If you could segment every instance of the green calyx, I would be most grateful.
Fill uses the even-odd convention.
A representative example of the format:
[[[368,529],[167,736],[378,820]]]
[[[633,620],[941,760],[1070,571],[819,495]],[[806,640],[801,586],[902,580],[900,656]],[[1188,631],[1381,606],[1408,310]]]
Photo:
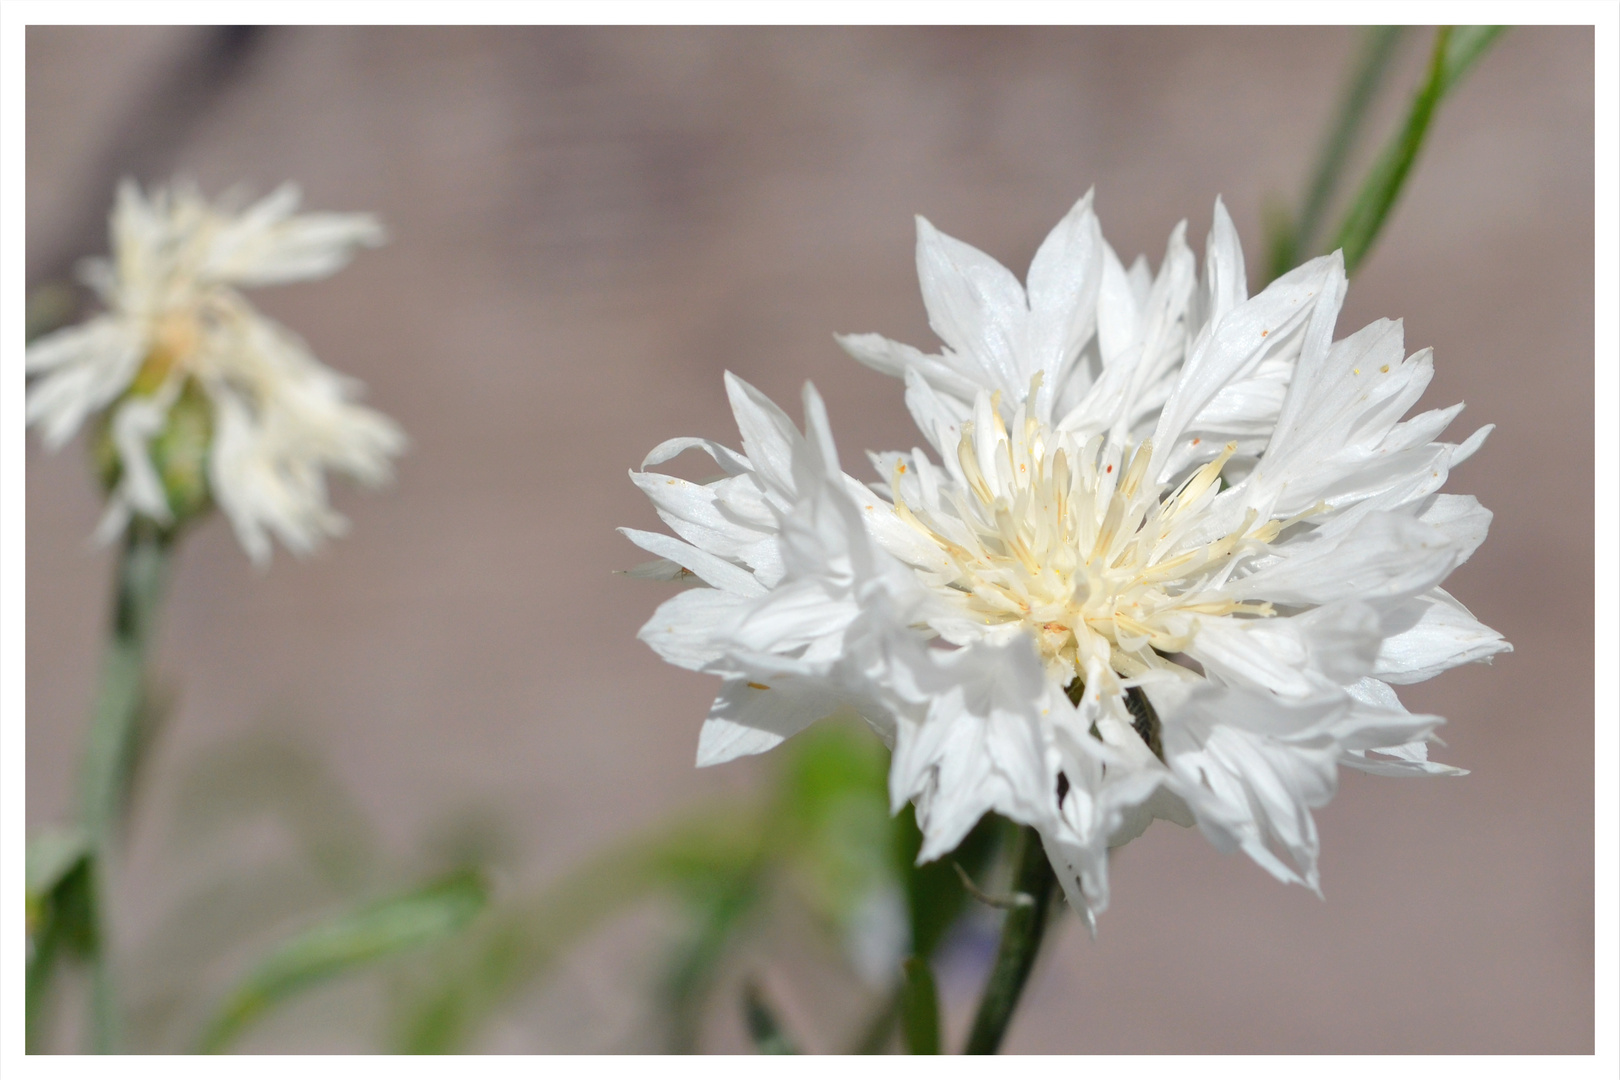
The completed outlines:
[[[148,455],[161,480],[172,518],[168,524],[159,526],[161,532],[171,535],[204,515],[213,506],[207,471],[213,434],[212,404],[195,379],[186,378],[179,394],[169,410],[165,427],[148,445]],[[128,396],[141,394],[138,385],[102,413],[91,441],[94,468],[106,493],[111,494],[123,477],[123,465],[111,431],[111,419]]]

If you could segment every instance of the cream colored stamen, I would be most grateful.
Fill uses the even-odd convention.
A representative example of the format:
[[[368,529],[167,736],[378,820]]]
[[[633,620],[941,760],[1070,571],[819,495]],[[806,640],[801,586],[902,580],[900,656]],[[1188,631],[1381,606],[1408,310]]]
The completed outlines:
[[[936,498],[925,496],[921,481],[897,465],[891,481],[897,516],[937,545],[950,570],[928,572],[942,595],[989,630],[1019,623],[1028,628],[1052,672],[1066,683],[1084,669],[1085,657],[1105,655],[1115,674],[1130,679],[1158,669],[1194,677],[1164,656],[1188,648],[1199,616],[1267,617],[1274,613],[1269,603],[1223,600],[1215,590],[1235,561],[1261,551],[1284,530],[1326,510],[1323,503],[1291,518],[1257,523],[1257,511],[1248,510],[1238,527],[1206,543],[1189,545],[1181,540],[1213,504],[1222,470],[1238,450],[1233,442],[1170,493],[1146,481],[1154,450],[1150,441],[1118,450],[1106,448],[1100,435],[1081,445],[1073,435],[1050,430],[1021,405],[1009,424],[1002,421],[999,395],[980,397],[973,421],[963,423],[955,457],[957,485],[943,485]],[[914,500],[909,506],[902,494],[903,484]]]

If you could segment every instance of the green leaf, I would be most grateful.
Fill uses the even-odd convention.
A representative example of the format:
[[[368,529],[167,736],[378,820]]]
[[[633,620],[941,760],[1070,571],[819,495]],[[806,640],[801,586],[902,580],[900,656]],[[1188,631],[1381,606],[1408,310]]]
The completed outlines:
[[[797,737],[782,762],[770,855],[788,865],[789,878],[814,912],[832,924],[854,949],[862,920],[869,920],[876,905],[897,908],[903,889],[903,872],[894,864],[887,784],[887,750],[863,722],[856,724],[824,724]],[[901,952],[882,960],[884,967],[897,961]]]
[[[758,809],[744,805],[716,808],[613,847],[534,895],[503,905],[456,943],[456,949],[429,957],[433,965],[415,989],[407,993],[397,1024],[396,1046],[406,1053],[450,1053],[463,1049],[493,1012],[531,986],[567,948],[635,903],[662,891],[697,905],[717,902],[756,864],[763,846],[763,819]]]
[[[901,996],[902,1026],[909,1054],[936,1055],[941,1053],[939,1010],[937,990],[927,960],[912,956],[904,965],[905,980]]]
[[[667,967],[661,994],[669,1015],[668,1047],[669,1053],[696,1053],[704,1003],[717,980],[718,971],[728,949],[737,938],[748,916],[756,909],[763,894],[763,864],[756,863],[746,872],[738,875],[719,893],[691,906],[689,910],[692,926],[685,940],[678,945]]]
[[[361,907],[302,933],[273,950],[229,996],[200,1043],[202,1052],[219,1052],[272,1007],[311,985],[359,970],[371,964],[429,944],[461,931],[487,904],[487,887],[479,875],[463,871],[422,888]]]
[[[979,876],[990,866],[997,854],[1017,833],[1017,825],[991,813],[982,818],[951,854],[919,866],[915,861],[924,838],[917,826],[913,807],[908,804],[893,819],[891,827],[891,850],[905,885],[913,956],[931,957],[966,907],[970,897],[961,882],[957,867]],[[897,991],[889,996],[858,1034],[849,1052],[862,1055],[882,1053],[889,1041],[896,1020],[901,1017],[906,987],[904,982]]]
[[[381,868],[375,829],[313,749],[295,737],[261,730],[209,746],[187,770],[178,786],[176,817],[185,840],[192,844],[229,837],[228,829],[262,816],[272,817],[285,827],[314,871],[338,891],[353,894],[375,883]]]
[[[785,1032],[774,1011],[756,982],[751,979],[745,982],[743,990],[744,1018],[750,1037],[759,1053],[770,1055],[794,1055],[800,1053],[794,1042]]]
[[[96,925],[92,915],[91,858],[85,836],[75,830],[60,830],[38,836],[27,852],[27,961],[25,987],[25,1046],[30,1053],[39,1052],[50,996],[50,987],[58,961],[64,952],[79,959],[96,956]]]
[[[1507,28],[1503,26],[1460,26],[1452,28],[1446,54],[1442,88],[1442,94],[1449,94],[1466,75],[1485,52]]]
[[[89,840],[84,830],[76,826],[43,830],[27,846],[25,857],[25,877],[27,894],[30,902],[44,899],[58,884],[89,852]]]
[[[1442,27],[1437,31],[1424,83],[1415,95],[1405,119],[1367,175],[1341,225],[1333,246],[1343,250],[1346,274],[1353,274],[1370,252],[1396,202],[1421,149],[1437,107],[1444,96],[1454,88],[1500,34],[1501,27]]]
[[[1343,90],[1335,119],[1322,146],[1296,223],[1281,206],[1269,207],[1266,215],[1271,280],[1281,276],[1308,256],[1350,156],[1358,142],[1367,114],[1385,85],[1387,74],[1403,35],[1403,27],[1377,26],[1364,29],[1361,47],[1351,75]]]

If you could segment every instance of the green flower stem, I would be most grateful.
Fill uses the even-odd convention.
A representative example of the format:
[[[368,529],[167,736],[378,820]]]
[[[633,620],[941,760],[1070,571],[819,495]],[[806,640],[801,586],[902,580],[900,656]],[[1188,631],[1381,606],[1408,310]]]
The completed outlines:
[[[115,1052],[119,1043],[119,1013],[110,960],[109,907],[109,868],[118,840],[138,743],[138,730],[147,694],[147,659],[153,640],[171,553],[171,538],[137,520],[128,530],[118,564],[112,623],[102,666],[101,681],[83,763],[81,810],[91,849],[88,863],[91,924],[93,1046],[98,1053]]]
[[[1313,247],[1324,216],[1333,198],[1346,163],[1356,144],[1369,110],[1382,88],[1405,28],[1396,26],[1376,26],[1365,29],[1361,49],[1351,76],[1343,92],[1335,121],[1322,148],[1297,221],[1275,245],[1269,279],[1274,279],[1294,268]]]
[[[1311,245],[1333,195],[1344,166],[1370,106],[1376,98],[1404,30],[1398,26],[1378,26],[1367,29],[1352,83],[1347,88],[1335,125],[1323,151],[1300,217],[1298,243],[1307,248]]]
[[[941,1051],[939,1008],[937,990],[927,960],[913,956],[904,963],[904,981],[900,995],[903,1031],[908,1052],[914,1055],[938,1055]]]
[[[1332,248],[1343,248],[1346,272],[1352,275],[1369,253],[1391,211],[1416,160],[1439,103],[1459,82],[1502,32],[1502,27],[1442,27],[1437,31],[1424,84],[1415,95],[1404,122],[1369,173],[1345,217]]]
[[[1015,896],[1021,894],[1020,902],[1008,912],[1004,922],[996,962],[984,990],[979,1009],[964,1052],[970,1054],[992,1054],[998,1051],[1040,948],[1053,899],[1057,891],[1057,881],[1038,834],[1032,827],[1021,827],[1013,852]]]
[[[1352,274],[1371,248],[1395,202],[1423,143],[1435,110],[1445,89],[1445,62],[1451,27],[1442,27],[1437,32],[1426,79],[1413,101],[1404,124],[1371,171],[1346,216],[1333,247],[1343,249],[1346,273]]]

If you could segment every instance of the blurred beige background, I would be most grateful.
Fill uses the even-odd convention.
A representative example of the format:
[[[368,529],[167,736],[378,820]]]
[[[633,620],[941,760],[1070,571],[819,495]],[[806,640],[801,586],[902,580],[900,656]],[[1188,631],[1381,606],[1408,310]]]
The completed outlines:
[[[290,732],[318,750],[401,861],[470,821],[501,821],[512,881],[541,882],[603,844],[713,792],[742,790],[764,775],[753,762],[698,773],[691,761],[712,681],[664,665],[633,636],[664,593],[610,573],[643,559],[612,527],[658,525],[624,472],[664,437],[694,433],[736,444],[719,377],[733,369],[794,411],[803,379],[822,388],[845,456],[914,442],[898,385],[843,357],[833,331],[876,331],[924,346],[931,341],[913,277],[913,213],[1023,270],[1043,234],[1089,185],[1115,249],[1159,260],[1172,225],[1185,215],[1200,249],[1219,193],[1242,231],[1253,277],[1262,271],[1261,206],[1268,193],[1296,200],[1356,42],[1349,29],[274,29],[247,36],[191,29],[32,28],[27,34],[29,285],[61,277],[77,257],[101,252],[114,180],[192,175],[208,190],[299,180],[313,209],[380,212],[393,240],[328,282],[254,294],[334,367],[357,376],[413,439],[392,491],[336,494],[354,529],[315,558],[256,572],[217,518],[184,545],[159,650],[180,702],[145,779],[122,888],[121,937],[134,945],[152,935],[208,857],[175,840],[175,786],[208,748],[249,731]],[[1449,716],[1442,759],[1474,770],[1460,781],[1398,781],[1351,774],[1319,818],[1325,902],[1162,822],[1115,859],[1114,902],[1092,943],[1071,918],[1037,975],[1008,1049],[1029,1052],[1591,1052],[1593,1044],[1592,697],[1593,37],[1581,28],[1512,30],[1449,103],[1381,245],[1352,285],[1340,335],[1382,315],[1405,317],[1409,349],[1434,346],[1439,374],[1420,408],[1468,401],[1458,432],[1493,421],[1498,431],[1450,483],[1496,511],[1491,539],[1447,585],[1517,651],[1405,692],[1410,707]],[[103,624],[110,558],[87,544],[99,508],[80,446],[47,456],[30,436],[27,544],[29,828],[66,818]],[[368,991],[340,988],[267,1024],[244,1048],[346,1050],[370,1047]],[[557,1001],[540,995],[514,1014],[486,1048],[522,1051],[612,1048],[546,1017]],[[1414,35],[1381,112],[1381,136],[1413,83],[1428,38]],[[734,1004],[719,1004],[713,1044],[742,1047]]]

